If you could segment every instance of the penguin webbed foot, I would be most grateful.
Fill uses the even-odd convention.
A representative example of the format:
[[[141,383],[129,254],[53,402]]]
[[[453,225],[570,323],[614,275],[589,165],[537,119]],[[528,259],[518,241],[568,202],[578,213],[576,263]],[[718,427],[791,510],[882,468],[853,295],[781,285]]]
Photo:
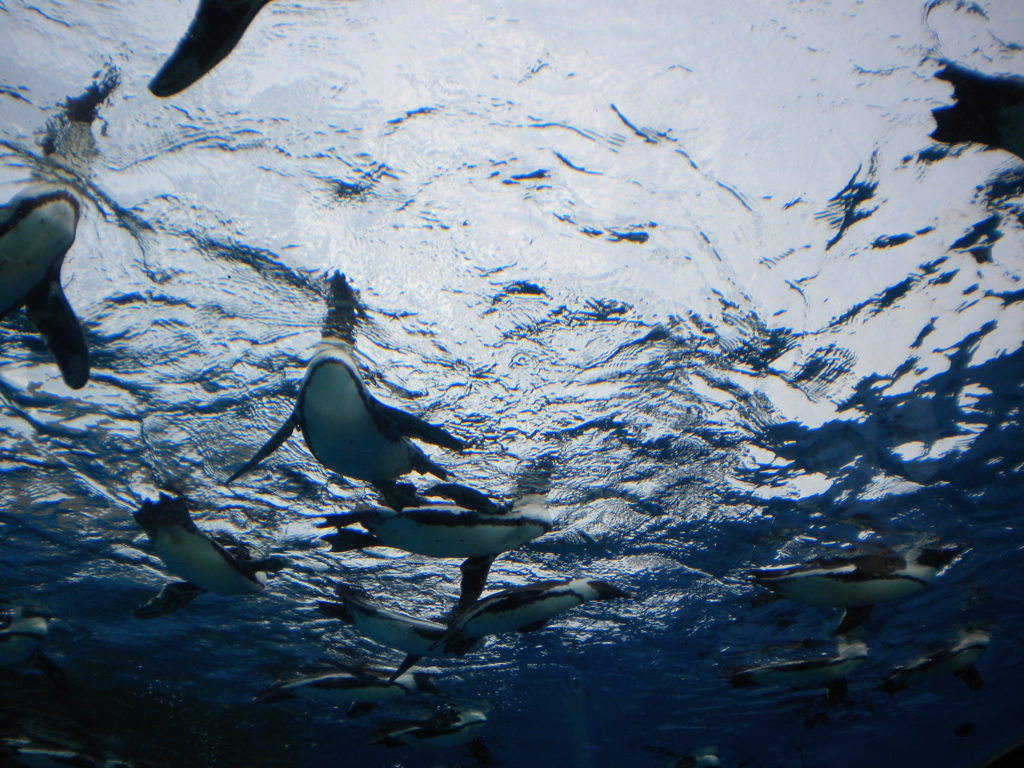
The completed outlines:
[[[145,619],[156,618],[177,611],[189,603],[205,590],[188,582],[173,582],[164,586],[157,595],[136,608],[133,612],[134,618]]]
[[[226,486],[230,484],[239,477],[255,468],[262,460],[270,455],[275,451],[290,437],[296,426],[296,421],[294,411],[286,421],[257,452],[254,456],[225,481]]]

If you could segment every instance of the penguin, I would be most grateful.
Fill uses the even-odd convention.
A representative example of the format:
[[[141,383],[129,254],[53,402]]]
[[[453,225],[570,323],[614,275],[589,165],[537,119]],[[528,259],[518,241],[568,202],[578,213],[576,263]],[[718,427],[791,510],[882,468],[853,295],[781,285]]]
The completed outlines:
[[[272,0],[200,0],[194,17],[186,33],[173,53],[150,82],[148,88],[156,97],[168,97],[176,94],[191,86],[209,72],[232,51],[258,12]]]
[[[961,679],[971,691],[983,688],[983,680],[973,664],[989,645],[991,638],[988,632],[978,629],[964,631],[956,643],[933,652],[922,658],[906,666],[897,668],[878,688],[892,695],[910,685],[946,674],[952,674]]]
[[[373,485],[389,505],[396,509],[415,503],[415,492],[407,485],[396,485],[396,478],[413,471],[446,480],[448,474],[407,438],[414,438],[456,451],[464,450],[463,443],[443,429],[396,408],[380,403],[366,390],[351,354],[352,346],[350,325],[339,331],[339,313],[332,309],[325,320],[323,341],[317,345],[302,382],[295,409],[286,422],[249,461],[227,479],[228,484],[252,469],[284,443],[298,425],[313,456],[326,468],[344,476],[364,481]],[[335,304],[341,303],[351,314],[356,299],[343,274],[338,273],[332,278],[331,288]]]
[[[263,592],[268,574],[284,568],[284,562],[276,557],[253,561],[243,546],[225,536],[219,541],[202,533],[192,521],[185,498],[162,494],[157,501],[145,501],[133,517],[148,535],[155,552],[173,574],[186,580],[169,584],[155,597],[134,611],[136,618],[153,618],[177,610],[205,591],[228,595],[248,595]]]
[[[790,662],[779,662],[741,669],[731,675],[731,682],[734,687],[762,686],[796,688],[826,687],[829,703],[834,703],[846,695],[845,678],[865,661],[868,650],[864,640],[839,638],[837,656]]]
[[[934,76],[953,84],[955,104],[931,110],[937,126],[930,137],[942,143],[973,142],[1008,151],[1024,159],[1024,76],[990,76],[973,71],[953,62],[948,62]]]
[[[489,569],[496,556],[542,535],[552,528],[552,516],[541,494],[530,494],[500,506],[475,490],[454,484],[436,484],[423,495],[448,498],[450,502],[423,501],[399,511],[382,507],[361,506],[347,513],[330,515],[317,527],[335,527],[337,532],[323,537],[336,552],[375,546],[387,546],[430,557],[446,558],[450,557],[467,558],[461,567],[462,579],[459,606],[466,605],[476,600],[482,592]],[[356,531],[344,526],[359,525],[366,531]]]
[[[74,241],[80,214],[79,200],[66,188],[45,184],[32,184],[25,187],[0,209],[0,320],[24,305],[29,320],[42,335],[47,346],[57,363],[64,381],[72,389],[81,389],[88,381],[90,365],[88,348],[83,331],[62,289],[61,270],[66,254]]]
[[[481,638],[489,635],[510,632],[526,633],[538,630],[557,614],[592,600],[600,600],[630,597],[627,593],[604,581],[579,578],[571,580],[550,580],[504,590],[478,600],[460,610],[454,615],[447,631],[435,644],[450,653],[461,656],[475,645]]]
[[[404,674],[393,681],[388,681],[386,675],[375,670],[338,664],[333,664],[332,668],[311,673],[277,683],[256,696],[255,701],[272,703],[297,698],[302,698],[330,704],[350,704],[347,716],[358,717],[368,714],[377,702],[418,693],[440,695],[440,691],[428,675],[421,673]]]
[[[382,645],[406,653],[405,658],[390,679],[395,681],[423,657],[436,657],[454,655],[464,655],[476,645],[476,640],[467,643],[465,649],[456,654],[450,652],[441,644],[448,630],[447,625],[434,621],[419,619],[375,606],[356,590],[345,585],[337,585],[335,591],[340,602],[318,601],[318,608],[321,613],[340,620],[355,627],[360,633]]]
[[[465,745],[476,759],[483,765],[493,764],[494,759],[479,735],[487,724],[487,714],[482,707],[448,705],[437,709],[430,718],[423,720],[408,720],[388,723],[378,730],[378,734],[371,742],[390,747],[408,745],[418,747],[448,747]]]
[[[0,763],[4,766],[30,766],[37,768],[132,768],[132,764],[125,761],[105,750],[91,735],[84,731],[68,731],[65,726],[55,726],[49,722],[36,722],[25,719],[8,721],[0,724]]]
[[[23,663],[27,663],[37,668],[60,690],[68,690],[70,686],[65,673],[40,649],[48,634],[50,617],[31,607],[12,604],[6,600],[0,598],[0,666],[10,666]]]
[[[819,559],[796,565],[778,566],[752,570],[756,582],[783,597],[818,606],[846,608],[844,615],[832,635],[845,634],[868,619],[876,603],[903,598],[923,589],[961,552],[960,547],[926,548],[908,557],[892,554],[875,554]]]

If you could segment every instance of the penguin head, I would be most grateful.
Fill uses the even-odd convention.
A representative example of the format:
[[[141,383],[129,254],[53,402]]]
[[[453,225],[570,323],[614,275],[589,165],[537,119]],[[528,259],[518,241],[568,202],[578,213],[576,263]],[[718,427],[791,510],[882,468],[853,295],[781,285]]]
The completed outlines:
[[[619,598],[626,598],[630,597],[629,593],[622,590],[603,580],[591,580],[586,583],[596,594],[590,599],[601,600]]]

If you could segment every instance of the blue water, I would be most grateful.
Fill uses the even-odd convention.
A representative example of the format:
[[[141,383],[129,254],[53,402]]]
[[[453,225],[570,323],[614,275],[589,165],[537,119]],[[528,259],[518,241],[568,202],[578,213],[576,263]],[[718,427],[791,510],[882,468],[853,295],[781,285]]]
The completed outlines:
[[[466,454],[429,451],[457,480],[503,498],[532,458],[552,455],[554,531],[495,562],[489,590],[545,578],[602,577],[633,593],[634,600],[589,603],[530,635],[497,637],[464,659],[432,667],[445,692],[490,706],[485,742],[503,766],[659,766],[713,744],[726,766],[974,766],[1024,735],[1016,703],[1024,680],[1022,582],[1022,184],[1021,160],[1005,152],[933,143],[931,109],[951,102],[951,86],[933,77],[941,57],[987,73],[1024,73],[1024,7],[1012,0],[964,2],[570,2],[279,0],[264,9],[231,57],[189,91],[158,101],[145,88],[191,19],[192,1],[120,3],[0,0],[0,200],[7,201],[32,174],[64,179],[87,200],[63,280],[90,342],[94,375],[84,390],[68,390],[23,314],[0,323],[0,595],[41,605],[58,617],[45,648],[74,684],[63,696],[30,669],[0,668],[1,711],[71,722],[137,765],[404,766],[470,765],[463,751],[391,751],[367,744],[378,716],[346,722],[341,709],[249,703],[278,676],[339,652],[391,667],[401,658],[315,612],[337,579],[364,587],[390,607],[429,618],[445,614],[458,592],[457,564],[382,549],[334,556],[317,543],[317,516],[371,498],[365,485],[327,474],[296,437],[243,483],[222,483],[287,417],[321,326],[326,275],[343,270],[369,312],[356,344],[373,393],[473,441]],[[920,594],[877,608],[868,628],[869,659],[849,678],[849,701],[828,707],[820,690],[732,689],[729,668],[832,651],[836,612],[783,601],[760,605],[749,568],[929,542],[960,543],[966,552]],[[203,530],[230,533],[290,563],[264,594],[247,600],[205,595],[174,615],[140,622],[130,612],[169,579],[129,513],[168,485],[188,495]],[[875,689],[885,675],[970,625],[993,635],[977,666],[987,685],[975,693],[950,676],[890,696]],[[60,122],[64,101],[107,77],[120,81],[89,130],[76,133]],[[46,131],[66,142],[59,159],[42,156]]]

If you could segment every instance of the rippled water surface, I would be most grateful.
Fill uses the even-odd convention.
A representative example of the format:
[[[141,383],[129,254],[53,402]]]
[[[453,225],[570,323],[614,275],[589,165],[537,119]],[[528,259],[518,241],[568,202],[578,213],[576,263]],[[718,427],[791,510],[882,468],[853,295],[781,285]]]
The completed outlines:
[[[62,274],[94,355],[91,383],[70,391],[22,313],[0,323],[0,593],[59,615],[46,647],[75,685],[62,697],[31,670],[0,668],[0,702],[6,711],[60,712],[139,764],[250,766],[468,766],[463,751],[390,751],[368,744],[374,720],[346,720],[339,709],[249,703],[276,676],[342,651],[391,667],[401,658],[315,611],[337,580],[362,586],[390,607],[431,618],[445,614],[458,592],[457,564],[383,549],[333,555],[318,541],[317,516],[372,499],[366,486],[324,471],[297,436],[243,482],[222,482],[289,414],[325,311],[325,277],[342,270],[368,310],[356,346],[372,393],[472,441],[465,454],[428,450],[459,481],[506,498],[523,466],[552,456],[554,531],[495,562],[488,588],[577,575],[611,580],[634,599],[589,603],[532,634],[499,636],[463,660],[437,664],[437,683],[453,695],[490,703],[487,744],[503,766],[656,766],[714,744],[726,766],[973,766],[1024,735],[1014,704],[1024,681],[1021,506],[1022,161],[1005,152],[933,143],[931,109],[951,102],[951,86],[933,77],[944,58],[987,73],[1024,73],[1024,7],[1012,0],[811,2],[278,0],[263,10],[232,55],[193,88],[164,100],[145,88],[188,24],[194,2],[73,2],[0,0],[0,198],[6,202],[31,175],[64,179],[88,202]],[[785,601],[760,606],[749,568],[930,542],[959,543],[966,552],[924,592],[877,608],[847,702],[828,707],[819,691],[732,689],[729,668],[831,650],[835,613]],[[140,622],[130,612],[168,580],[130,512],[168,486],[188,495],[203,530],[232,533],[289,563],[259,598],[203,597],[171,616]],[[977,664],[987,686],[973,693],[951,676],[889,696],[876,689],[885,674],[968,625],[988,628],[993,643]],[[65,100],[113,77],[119,81],[90,129],[61,123]],[[64,142],[58,156],[43,157],[46,132]]]

